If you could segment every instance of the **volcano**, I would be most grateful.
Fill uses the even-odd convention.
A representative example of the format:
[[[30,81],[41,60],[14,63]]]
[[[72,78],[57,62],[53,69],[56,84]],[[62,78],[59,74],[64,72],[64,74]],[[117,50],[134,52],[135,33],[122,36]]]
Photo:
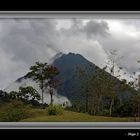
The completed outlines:
[[[71,52],[67,54],[61,54],[55,56],[52,63],[53,66],[57,67],[60,72],[60,73],[57,77],[62,83],[62,85],[56,88],[55,91],[53,98],[55,104],[56,103],[62,103],[67,101],[69,104],[70,105],[75,100],[80,100],[83,98],[80,93],[80,82],[76,72],[78,67],[85,71],[90,75],[95,73],[95,69],[101,69],[93,63],[89,61],[83,56],[79,54],[71,53]],[[6,92],[14,91],[18,91],[19,87],[21,86],[25,87],[27,86],[31,86],[37,90],[40,94],[41,96],[41,91],[39,88],[38,84],[34,82],[34,81],[30,79],[26,79],[25,76],[23,76],[19,78],[5,89]],[[129,97],[132,93],[127,90],[126,88],[125,94],[121,94],[120,97],[120,98],[125,99]],[[50,97],[49,92],[48,94],[47,91],[44,94],[44,102],[49,103],[50,103]],[[111,76],[113,80],[114,79],[118,81],[119,84],[120,80],[112,76],[108,73],[108,76]]]

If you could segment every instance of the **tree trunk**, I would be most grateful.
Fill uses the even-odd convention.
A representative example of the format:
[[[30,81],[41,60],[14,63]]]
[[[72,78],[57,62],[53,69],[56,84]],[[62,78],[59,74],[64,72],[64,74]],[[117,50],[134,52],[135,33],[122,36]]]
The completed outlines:
[[[97,109],[97,113],[99,113],[101,109],[101,106],[100,106],[102,99],[102,97],[98,97],[97,101],[98,99]]]
[[[120,101],[119,99],[120,102],[120,106],[122,103],[122,99],[120,97]]]
[[[43,97],[44,99],[43,94],[43,87],[42,89],[42,104],[44,104],[44,102]]]
[[[109,114],[111,117],[112,113],[112,109],[114,101],[114,98],[112,98],[109,111]]]
[[[44,84],[43,86],[44,83],[42,79],[42,104],[44,104]]]
[[[51,95],[51,106],[53,104],[52,93]]]
[[[51,102],[51,106],[53,103],[53,89],[50,89]]]
[[[95,104],[94,109],[94,117],[96,115],[97,111],[97,106]]]
[[[88,94],[86,94],[86,112],[88,112]]]
[[[138,103],[138,117],[140,121],[140,103]]]

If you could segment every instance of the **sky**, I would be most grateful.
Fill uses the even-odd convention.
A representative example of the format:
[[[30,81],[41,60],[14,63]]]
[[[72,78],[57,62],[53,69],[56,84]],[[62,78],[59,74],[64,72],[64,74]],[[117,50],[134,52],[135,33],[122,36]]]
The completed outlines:
[[[122,74],[124,71],[131,75],[134,72],[138,73],[140,65],[137,61],[140,60],[140,19],[77,19],[0,19],[0,89],[4,89],[15,80],[24,75],[29,71],[29,67],[37,61],[46,62],[50,63],[55,54],[60,52],[65,53],[73,52],[74,53],[78,53],[82,55],[90,61],[97,65],[101,67],[105,66],[108,60],[108,58],[112,58],[111,52],[115,50],[116,54],[113,58],[115,62],[116,67],[123,67]]]

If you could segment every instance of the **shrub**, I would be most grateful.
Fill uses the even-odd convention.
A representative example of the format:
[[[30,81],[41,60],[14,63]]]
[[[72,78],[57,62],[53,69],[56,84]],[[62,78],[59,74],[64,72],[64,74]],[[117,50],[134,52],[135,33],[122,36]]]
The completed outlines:
[[[45,103],[44,104],[40,104],[40,108],[43,109],[47,109],[45,108],[49,107],[49,105]]]
[[[105,109],[103,110],[98,113],[97,114],[97,115],[102,116],[111,116],[109,114],[109,110],[107,109]]]
[[[15,100],[7,104],[1,108],[0,117],[0,121],[3,122],[16,122],[22,119],[27,118],[28,113],[27,112],[27,107],[29,108],[27,105],[26,107],[24,103],[20,101]]]
[[[113,116],[126,117],[134,117],[137,113],[137,105],[135,101],[134,103],[132,99],[128,99],[130,100],[126,101],[119,105],[114,107],[112,111],[112,116],[115,117]]]
[[[63,114],[64,108],[60,105],[51,105],[47,108],[48,114],[49,115],[59,115]]]
[[[16,122],[22,119],[26,118],[26,110],[25,109],[17,108],[9,108],[9,109],[4,111],[0,113],[0,121],[5,122]]]

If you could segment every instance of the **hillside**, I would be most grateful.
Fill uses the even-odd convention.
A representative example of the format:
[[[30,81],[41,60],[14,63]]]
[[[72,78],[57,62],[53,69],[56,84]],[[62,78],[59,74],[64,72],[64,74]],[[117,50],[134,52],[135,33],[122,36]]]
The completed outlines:
[[[58,80],[59,78],[62,82],[63,83],[62,86],[58,87],[57,90],[58,94],[68,97],[68,98],[71,102],[74,100],[81,100],[82,98],[81,94],[78,92],[81,91],[81,86],[80,84],[81,82],[77,72],[78,68],[79,68],[86,72],[88,75],[90,77],[95,74],[96,76],[95,69],[101,70],[100,68],[91,62],[89,61],[81,55],[80,54],[68,53],[69,54],[64,54],[59,57],[54,61],[53,65],[57,67],[60,71],[60,73],[58,76]],[[132,95],[129,85],[128,88],[123,93],[118,93],[118,97],[124,99],[130,98],[128,97]],[[115,80],[118,85],[122,82],[120,80],[115,77],[111,76],[108,72],[105,71],[103,72],[109,76],[107,77],[111,77],[112,81]],[[133,90],[132,87],[131,90]]]
[[[81,82],[79,78],[77,73],[77,69],[80,68],[86,72],[89,76],[95,74],[95,69],[97,69],[101,70],[100,68],[91,62],[89,61],[81,55],[72,53],[64,54],[61,53],[61,54],[56,55],[52,64],[58,68],[60,72],[60,73],[57,77],[60,81],[61,83],[62,84],[55,89],[55,93],[53,97],[54,103],[63,103],[67,101],[69,104],[69,105],[73,104],[73,101],[82,101],[83,98],[80,92],[81,92]],[[24,87],[28,85],[32,86],[41,94],[38,86],[37,83],[36,83],[30,79],[26,79],[23,75],[22,77],[18,78],[15,82],[8,86],[8,87],[4,90],[8,92],[12,90],[18,90],[19,86],[23,86]],[[126,99],[130,96],[132,95],[128,88],[124,92],[124,94],[120,93],[119,92],[118,97],[122,99]],[[44,95],[44,101],[49,104],[50,102],[50,96],[46,91]],[[109,74],[110,73],[104,72],[110,77],[112,77],[112,80],[116,80],[119,84],[120,82],[120,81],[114,77]]]

